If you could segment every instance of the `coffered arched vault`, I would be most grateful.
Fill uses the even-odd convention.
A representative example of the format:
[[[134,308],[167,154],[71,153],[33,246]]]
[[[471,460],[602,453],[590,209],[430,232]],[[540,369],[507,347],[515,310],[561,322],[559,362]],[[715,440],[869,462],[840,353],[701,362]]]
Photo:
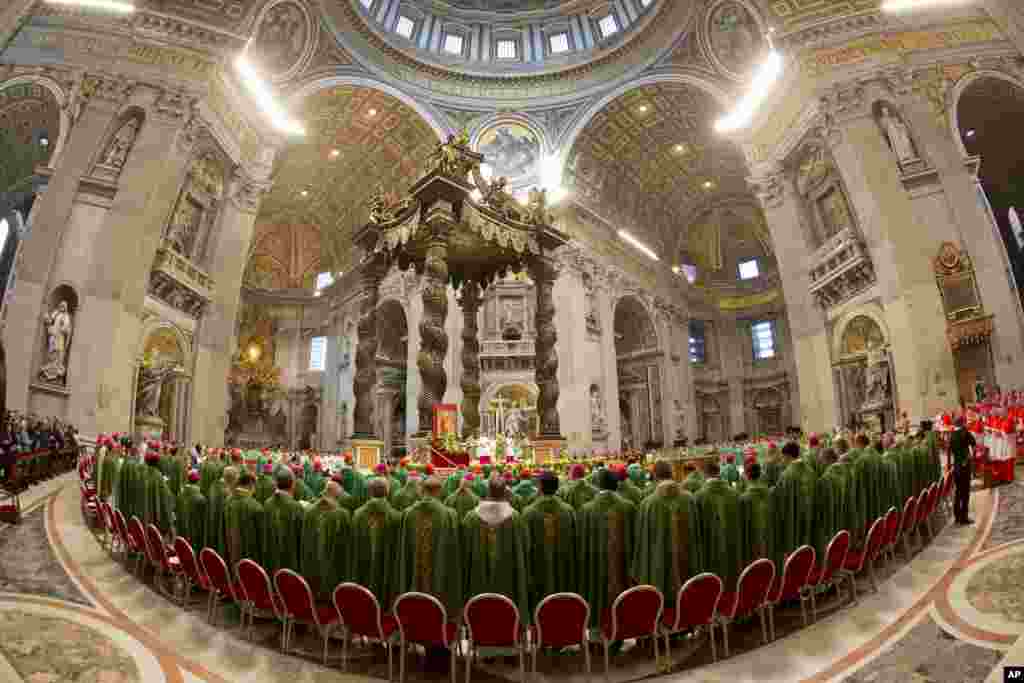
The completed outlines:
[[[274,186],[261,206],[246,278],[251,285],[272,288],[309,288],[317,272],[347,270],[351,260],[351,230],[368,222],[368,199],[378,184],[393,192],[405,192],[424,170],[424,161],[438,138],[430,126],[410,107],[390,95],[369,87],[339,85],[310,94],[297,109],[308,134],[288,147],[280,157],[274,173]]]
[[[718,199],[749,197],[746,163],[738,146],[713,132],[713,124],[723,111],[713,96],[693,85],[681,83],[654,83],[630,90],[612,100],[592,116],[574,140],[566,162],[566,181],[577,200],[617,226],[633,231],[664,257],[676,258],[679,249],[686,249],[686,240],[680,238],[687,224]]]

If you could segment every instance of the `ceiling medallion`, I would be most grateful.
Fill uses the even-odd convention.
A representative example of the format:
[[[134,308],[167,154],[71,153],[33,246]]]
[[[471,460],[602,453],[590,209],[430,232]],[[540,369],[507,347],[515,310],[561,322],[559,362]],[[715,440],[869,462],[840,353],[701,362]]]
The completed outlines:
[[[749,79],[755,66],[769,48],[765,39],[766,28],[756,10],[744,0],[718,0],[709,6],[702,23],[701,40],[708,55],[717,68],[734,80],[744,81]]]
[[[306,6],[296,0],[281,0],[266,7],[259,18],[253,40],[247,50],[247,56],[260,72],[274,82],[286,81],[301,73],[315,52],[319,30]]]

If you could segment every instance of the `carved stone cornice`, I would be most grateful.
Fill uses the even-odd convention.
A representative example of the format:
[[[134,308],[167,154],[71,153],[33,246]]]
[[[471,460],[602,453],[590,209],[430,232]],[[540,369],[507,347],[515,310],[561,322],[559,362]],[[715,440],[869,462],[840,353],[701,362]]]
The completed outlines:
[[[780,208],[784,203],[786,195],[784,185],[786,181],[784,174],[781,170],[770,174],[749,178],[748,182],[751,186],[762,207],[766,209]]]
[[[148,289],[150,294],[160,300],[194,318],[199,319],[212,298],[215,284],[211,276],[175,251],[166,241],[158,250],[151,272]]]
[[[110,104],[120,105],[130,98],[138,85],[136,81],[119,76],[95,73],[87,73],[82,76],[79,85],[76,99],[81,106],[91,102],[104,102]]]
[[[153,113],[158,117],[169,122],[191,121],[185,117],[192,113],[198,97],[184,91],[164,88],[159,88],[153,103]]]
[[[826,91],[820,98],[821,110],[823,117],[821,124],[826,137],[832,136],[836,131],[836,126],[851,120],[865,117],[871,115],[869,98],[867,96],[865,84],[861,78],[854,81],[839,84]]]

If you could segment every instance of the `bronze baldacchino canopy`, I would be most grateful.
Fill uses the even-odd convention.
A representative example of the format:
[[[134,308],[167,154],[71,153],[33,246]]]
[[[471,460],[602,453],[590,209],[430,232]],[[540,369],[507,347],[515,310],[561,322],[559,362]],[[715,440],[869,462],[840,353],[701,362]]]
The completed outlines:
[[[354,449],[360,464],[373,465],[380,457],[373,402],[376,373],[378,287],[392,264],[404,270],[411,266],[424,277],[422,293],[423,311],[417,364],[421,375],[418,439],[431,434],[433,407],[442,401],[448,383],[443,361],[449,344],[445,324],[448,311],[446,285],[456,287],[464,317],[462,362],[463,434],[474,437],[479,431],[480,372],[477,315],[483,289],[500,276],[527,270],[535,283],[536,309],[535,377],[538,388],[539,439],[534,443],[536,460],[543,461],[562,443],[557,406],[558,395],[555,314],[552,292],[558,271],[550,255],[567,241],[567,236],[552,226],[544,189],[530,189],[528,205],[522,207],[505,189],[506,179],[485,180],[479,169],[485,157],[468,149],[468,137],[464,132],[438,145],[428,160],[428,171],[400,200],[380,189],[370,198],[370,221],[353,236],[364,255],[357,267],[362,292],[354,384]]]

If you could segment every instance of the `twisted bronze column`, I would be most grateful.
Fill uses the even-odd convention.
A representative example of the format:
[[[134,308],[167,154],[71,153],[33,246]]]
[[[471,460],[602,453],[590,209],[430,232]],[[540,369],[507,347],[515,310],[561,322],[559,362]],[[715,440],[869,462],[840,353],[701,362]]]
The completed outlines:
[[[479,357],[480,345],[478,339],[477,313],[481,302],[479,287],[476,283],[467,281],[461,286],[460,303],[463,313],[464,321],[462,335],[463,346],[462,353],[463,372],[461,382],[463,394],[462,408],[463,418],[463,433],[466,437],[479,435],[480,421],[479,403],[481,394]]]
[[[446,388],[446,376],[444,365],[448,342],[445,326],[448,308],[447,299],[448,264],[447,259],[447,244],[443,236],[435,235],[427,247],[424,265],[424,281],[422,291],[423,312],[420,327],[421,344],[417,362],[421,377],[421,390],[418,402],[420,433],[425,434],[432,432],[433,405],[442,401]]]
[[[535,327],[536,331],[535,352],[535,378],[539,389],[538,402],[538,412],[540,419],[540,437],[560,438],[560,423],[557,408],[559,389],[557,376],[558,362],[555,346],[557,339],[557,335],[554,318],[553,287],[558,274],[556,265],[550,258],[542,256],[535,259],[531,265],[531,273],[535,283],[536,295]]]
[[[377,318],[378,293],[380,284],[385,272],[385,264],[378,256],[366,261],[361,267],[359,283],[362,296],[358,326],[358,339],[354,383],[354,438],[377,439],[375,419],[376,357],[378,343]]]

